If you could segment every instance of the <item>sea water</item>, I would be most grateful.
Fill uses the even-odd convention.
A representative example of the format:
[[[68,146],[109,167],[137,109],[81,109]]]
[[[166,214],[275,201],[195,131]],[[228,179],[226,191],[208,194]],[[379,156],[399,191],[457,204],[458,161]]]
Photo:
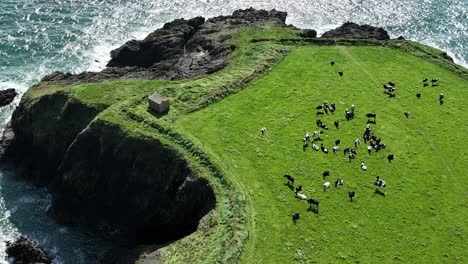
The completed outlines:
[[[371,0],[220,0],[34,0],[0,0],[0,89],[16,88],[22,95],[29,86],[37,82],[45,75],[57,70],[67,72],[98,71],[104,68],[109,58],[109,52],[129,39],[141,39],[167,22],[179,17],[188,18],[196,16],[210,17],[229,14],[236,9],[250,7],[288,11],[287,23],[303,28],[314,28],[320,34],[347,21],[382,26],[394,37],[403,36],[447,51],[458,63],[466,67],[468,60],[468,0],[395,0],[391,1]],[[50,202],[50,196],[45,189],[37,188],[22,182],[17,182],[11,172],[0,169],[0,263],[6,263],[4,240],[11,240],[22,233],[45,247],[55,258],[54,263],[94,263],[97,255],[108,246],[106,242],[72,227],[58,225],[45,214]],[[13,104],[0,109],[0,133],[2,133],[21,97],[17,97]]]

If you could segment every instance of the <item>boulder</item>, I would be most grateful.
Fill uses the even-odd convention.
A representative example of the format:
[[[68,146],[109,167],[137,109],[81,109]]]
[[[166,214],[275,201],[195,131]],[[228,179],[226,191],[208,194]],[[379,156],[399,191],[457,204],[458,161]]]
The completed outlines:
[[[10,88],[5,90],[0,91],[0,107],[2,107],[7,105],[11,103],[18,94],[14,88]]]
[[[302,30],[298,33],[300,37],[307,38],[316,38],[317,36],[317,31],[312,29],[304,29]]]
[[[13,242],[6,242],[7,247],[6,252],[9,257],[13,257],[14,259],[13,264],[27,264],[31,263],[40,264],[49,264],[52,262],[50,256],[41,247],[36,245],[30,240],[24,236],[20,236]]]
[[[389,35],[383,28],[370,26],[371,25],[359,25],[355,23],[351,22],[346,22],[341,26],[335,29],[325,32],[322,36],[322,38],[338,38],[361,39],[369,39],[386,40],[390,39]]]

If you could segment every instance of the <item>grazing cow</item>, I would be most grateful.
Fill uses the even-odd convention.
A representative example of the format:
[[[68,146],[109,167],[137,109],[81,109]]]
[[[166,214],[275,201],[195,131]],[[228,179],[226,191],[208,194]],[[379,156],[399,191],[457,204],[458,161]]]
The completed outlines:
[[[266,133],[266,129],[267,128],[263,127],[261,129],[261,134],[264,135]]]
[[[340,139],[336,139],[335,141],[335,145],[339,145],[341,142],[341,140]]]
[[[346,109],[345,117],[347,121],[348,119],[348,121],[352,119],[353,117],[352,113],[347,110],[349,109]]]
[[[382,143],[378,143],[380,144],[376,144],[374,148],[375,148],[377,152],[381,149],[385,149],[386,148],[386,144]]]
[[[350,161],[356,158],[356,155],[352,153],[351,152],[348,156],[348,162],[352,162]]]
[[[316,107],[316,110],[322,110],[324,106],[322,105],[320,105]]]
[[[310,140],[311,136],[311,134],[307,132],[305,136],[305,140],[308,141]]]
[[[314,143],[312,143],[312,149],[316,151],[320,150],[319,149],[319,147]]]
[[[299,193],[297,193],[295,194],[296,198],[297,198],[301,200],[306,200],[307,198],[307,196],[303,194]]]
[[[339,186],[338,185],[342,186],[344,184],[344,180],[342,179],[337,179],[335,182],[335,187]]]
[[[284,175],[285,179],[286,177],[288,182],[286,183],[289,184],[293,185],[294,183],[294,177],[290,175]]]
[[[404,114],[406,117],[407,118],[409,118],[410,112],[409,111],[405,111]]]
[[[300,217],[300,213],[294,213],[292,216],[292,218],[294,222],[295,224],[296,222]]]
[[[354,115],[355,109],[355,105],[351,105],[351,113],[353,113]]]
[[[328,126],[327,125],[322,123],[322,125],[320,127],[326,130],[328,130]]]
[[[394,161],[394,154],[389,154],[387,157],[387,158],[390,163],[393,159]]]
[[[343,150],[345,156],[347,154],[350,152],[350,148],[348,147],[347,147]]]
[[[359,139],[360,138],[357,138],[354,143],[355,144],[355,148],[358,148],[356,147],[360,146],[361,142]]]
[[[374,113],[369,113],[365,116],[368,118],[374,118],[375,119],[376,118],[376,114]]]
[[[330,63],[332,67],[335,65],[335,61],[331,61]]]
[[[357,155],[357,152],[355,148],[351,149],[350,151],[352,154]]]
[[[432,79],[431,82],[432,82],[432,86],[438,86],[438,79]]]
[[[324,171],[322,175],[325,180],[325,177],[328,177],[330,174],[331,173],[327,170],[325,171]]]
[[[444,98],[444,97],[443,93],[440,93],[439,96],[439,100],[443,100]]]
[[[421,93],[417,93],[416,96],[419,100],[421,96]]]
[[[427,87],[428,85],[428,83],[423,83],[423,87]]]
[[[371,139],[375,141],[375,143],[380,143],[381,139],[381,138],[374,135],[370,138],[373,138]]]
[[[427,82],[428,80],[428,78],[426,76],[423,80],[423,82]]]
[[[321,119],[317,119],[316,122],[317,126],[320,127],[322,126],[323,122],[322,123]]]
[[[441,100],[439,100],[439,104],[442,105],[443,105],[444,101],[443,99]]]
[[[367,170],[367,167],[363,161],[361,161],[360,165],[362,170],[365,171]]]
[[[319,205],[319,201],[314,199],[308,199],[307,201],[309,205],[309,208],[313,207],[311,206],[314,205],[318,210]]]
[[[314,131],[314,138],[320,138],[320,135],[324,132],[322,131]]]
[[[343,75],[343,72],[341,71],[338,72],[340,77],[344,76]]]
[[[393,87],[387,84],[385,84],[383,85],[384,89],[388,90],[393,88]]]
[[[391,82],[393,81],[389,81],[386,83],[393,87],[395,86],[395,83]]]
[[[297,193],[301,191],[302,191],[303,187],[302,189],[302,185],[298,185],[295,189],[295,192]]]
[[[373,147],[372,146],[368,146],[367,149],[368,153],[371,154]]]
[[[324,191],[326,191],[326,189],[330,188],[330,182],[325,182],[323,186]]]
[[[334,121],[334,124],[337,129],[339,129],[340,122],[338,121]]]
[[[326,114],[328,115],[329,113],[328,114],[328,109],[329,108],[325,107],[323,109]]]
[[[338,146],[334,146],[332,149],[334,153],[335,155],[338,150],[339,152],[339,147]]]
[[[322,145],[324,144],[321,144],[321,148],[322,152],[325,152],[323,153],[328,154],[328,152],[329,152],[327,148]]]
[[[349,197],[351,202],[352,202],[354,197],[356,196],[355,191],[350,191],[348,194]]]
[[[385,181],[379,178],[381,177],[377,176],[375,180],[374,184],[376,187],[385,188],[386,186],[386,181]]]

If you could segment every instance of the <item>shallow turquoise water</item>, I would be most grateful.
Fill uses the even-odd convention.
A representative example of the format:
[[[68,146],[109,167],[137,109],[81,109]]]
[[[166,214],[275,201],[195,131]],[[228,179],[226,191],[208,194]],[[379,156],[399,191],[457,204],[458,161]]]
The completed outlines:
[[[171,1],[161,0],[1,0],[0,4],[0,90],[11,87],[17,88],[21,93],[46,74],[56,70],[74,72],[101,70],[107,62],[110,50],[133,38],[140,39],[170,20],[181,17],[188,18],[199,15],[207,17],[228,14],[237,9],[251,7],[289,11],[287,23],[300,27],[317,29],[321,33],[348,21],[382,26],[388,30],[393,38],[402,35],[406,38],[419,41],[446,51],[455,58],[456,62],[466,67],[468,60],[468,0],[397,0],[393,1],[363,0],[314,0],[277,0],[273,1],[243,0],[238,1],[228,0]],[[45,212],[50,202],[47,192],[22,183],[17,183],[9,172],[0,169],[0,240],[12,239],[19,234],[26,234],[55,254],[55,263],[91,263],[105,243],[71,228],[58,225],[46,216]],[[15,106],[19,101],[18,97],[13,105],[0,109],[0,133],[8,121]],[[0,262],[6,262],[3,243],[0,241]]]

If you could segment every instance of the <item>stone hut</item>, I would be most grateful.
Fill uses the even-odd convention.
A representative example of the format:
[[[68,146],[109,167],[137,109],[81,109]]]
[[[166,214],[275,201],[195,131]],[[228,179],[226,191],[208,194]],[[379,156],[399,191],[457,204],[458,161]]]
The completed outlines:
[[[158,93],[151,95],[148,98],[149,104],[149,108],[159,113],[164,113],[168,111],[170,107],[169,100],[168,98]]]

